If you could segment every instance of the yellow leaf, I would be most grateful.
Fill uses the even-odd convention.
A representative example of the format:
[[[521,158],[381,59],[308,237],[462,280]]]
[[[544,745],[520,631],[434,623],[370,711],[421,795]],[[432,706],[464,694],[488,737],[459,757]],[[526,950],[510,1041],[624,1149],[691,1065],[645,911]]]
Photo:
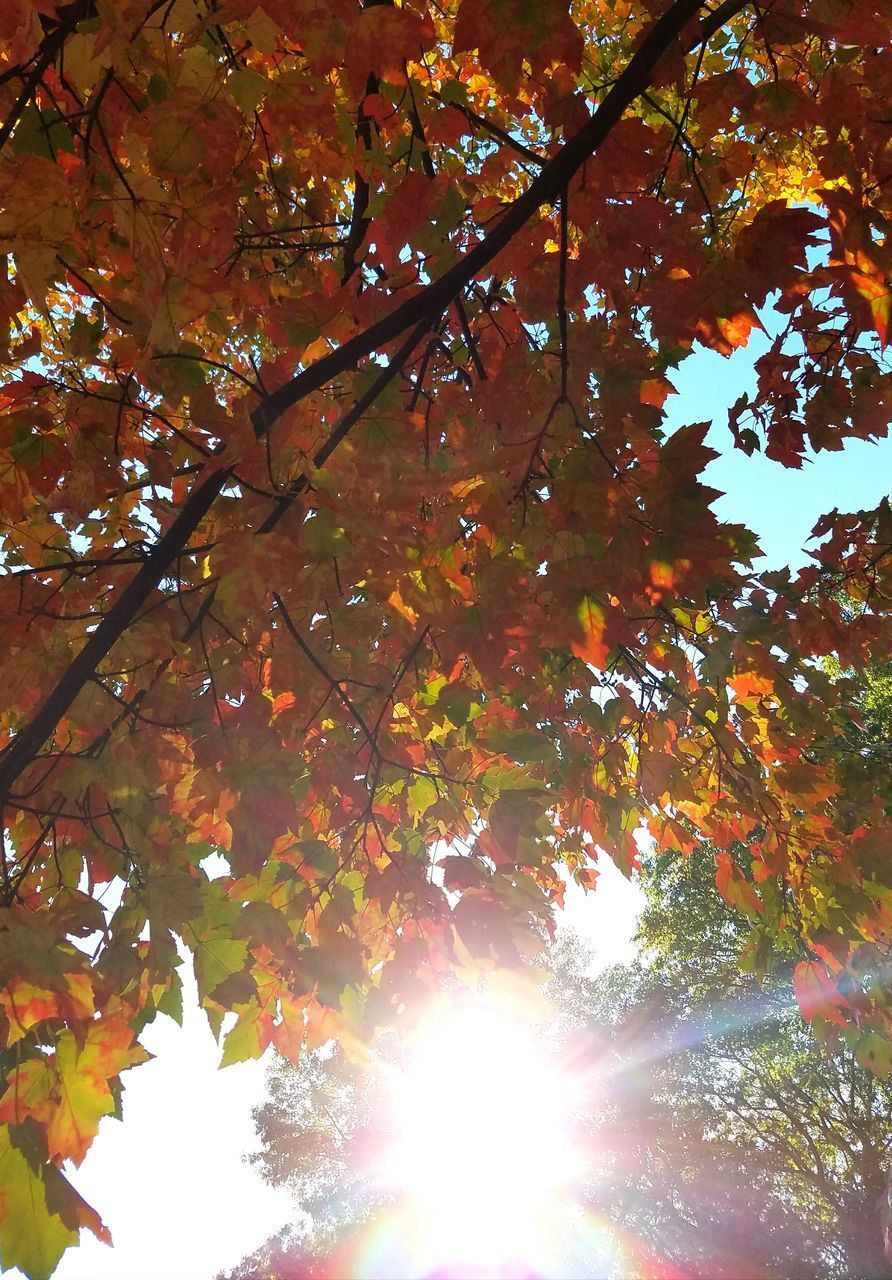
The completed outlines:
[[[743,701],[747,699],[773,693],[774,689],[773,682],[769,679],[761,676],[754,672],[743,672],[731,678],[728,682],[738,701]]]
[[[397,587],[391,594],[387,602],[394,607],[413,627],[417,624],[419,616],[417,612],[403,600],[402,595]]]
[[[664,378],[645,379],[640,385],[639,398],[641,403],[661,408],[668,396],[675,393],[675,389],[671,382]]]
[[[606,663],[610,647],[604,640],[606,616],[603,608],[594,598],[586,594],[583,598],[577,610],[577,619],[582,635],[582,640],[571,640],[571,647],[574,654],[592,665],[603,668]]]
[[[276,50],[278,37],[280,33],[280,27],[258,6],[252,13],[245,23],[245,35],[257,51],[263,54],[273,54]]]
[[[66,39],[63,52],[64,61],[63,65],[66,78],[72,81],[81,94],[87,94],[95,85],[104,71],[103,60],[95,55],[96,34],[92,33],[75,33]]]

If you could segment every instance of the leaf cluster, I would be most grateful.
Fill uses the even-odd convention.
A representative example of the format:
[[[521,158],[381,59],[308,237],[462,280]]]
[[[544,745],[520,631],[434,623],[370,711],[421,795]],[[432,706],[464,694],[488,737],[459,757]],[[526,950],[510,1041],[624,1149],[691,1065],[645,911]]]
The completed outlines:
[[[851,697],[819,664],[830,655],[855,673],[887,658],[892,536],[888,506],[825,517],[818,554],[800,574],[753,575],[754,536],[714,515],[705,422],[665,431],[673,368],[702,345],[727,355],[747,343],[769,298],[786,320],[721,442],[798,467],[808,451],[884,435],[889,421],[890,13],[881,1],[497,0],[332,0],[6,1],[0,13],[0,645],[4,658],[0,745],[0,1006],[2,1189],[15,1204],[0,1232],[1,1264],[47,1276],[80,1225],[106,1230],[58,1178],[113,1109],[145,1025],[160,1012],[177,1017],[183,948],[227,1064],[276,1048],[291,1059],[337,1035],[354,1048],[381,1025],[414,1018],[443,976],[521,963],[542,946],[568,874],[590,886],[598,847],[632,871],[643,825],[667,849],[710,839],[720,850],[718,888],[760,922],[765,951],[798,956],[797,993],[825,1037],[856,1031],[862,1056],[883,1067],[890,1033],[888,807],[884,794],[828,765],[827,741],[847,734]],[[72,1080],[84,1114],[69,1125],[63,1083]],[[19,1194],[24,1158],[36,1189]]]

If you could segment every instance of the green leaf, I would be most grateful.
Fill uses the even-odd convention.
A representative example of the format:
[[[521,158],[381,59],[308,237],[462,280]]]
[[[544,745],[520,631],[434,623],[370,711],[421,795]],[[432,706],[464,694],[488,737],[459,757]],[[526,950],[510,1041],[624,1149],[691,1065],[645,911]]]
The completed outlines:
[[[81,311],[77,313],[72,324],[70,332],[70,343],[74,353],[80,356],[95,356],[105,327],[103,314],[101,307],[97,318],[91,318]]]
[[[246,963],[248,947],[247,941],[223,937],[217,937],[200,941],[195,950],[195,973],[200,995],[203,999],[209,995],[227,978],[240,971]]]
[[[183,1014],[183,994],[182,981],[177,973],[172,973],[169,987],[157,1001],[157,1011],[167,1015],[178,1025],[182,1026]]]
[[[423,814],[435,804],[439,798],[436,785],[433,779],[425,775],[419,775],[407,790],[407,805],[409,813],[413,818],[417,818]]]
[[[350,547],[343,529],[335,524],[330,514],[324,510],[304,521],[303,534],[308,549],[318,561],[335,559]]]
[[[543,732],[523,728],[509,729],[502,726],[494,725],[487,732],[487,744],[491,749],[520,763],[551,762],[556,754],[553,745]]]
[[[254,112],[264,97],[269,87],[269,81],[262,74],[247,68],[241,68],[229,76],[227,83],[233,99],[237,106],[248,115]]]
[[[440,99],[445,104],[456,104],[460,106],[467,106],[467,89],[464,83],[459,80],[450,78],[444,81],[440,89]]]
[[[170,90],[168,81],[160,72],[154,72],[151,77],[148,84],[148,93],[153,102],[158,103],[164,101],[169,95]]]
[[[13,151],[19,155],[37,155],[49,160],[54,161],[60,151],[75,153],[74,139],[67,125],[56,110],[42,110],[30,105],[22,112],[13,137]]]
[[[870,1033],[860,1038],[855,1047],[855,1057],[860,1066],[878,1076],[885,1078],[892,1072],[892,1043],[884,1037],[875,1033]]]
[[[322,841],[313,839],[298,841],[296,848],[304,860],[316,871],[325,876],[330,876],[334,874],[340,865],[338,856],[332,848]]]
[[[462,686],[446,685],[441,692],[437,701],[438,707],[442,709],[452,724],[457,728],[462,726],[469,720],[480,714],[482,709],[475,700],[475,695],[473,691]]]
[[[259,1008],[253,1007],[240,1015],[238,1020],[228,1033],[225,1040],[220,1066],[224,1067],[259,1057],[262,1051],[260,1043],[260,1030],[258,1024]]]
[[[65,1250],[78,1243],[78,1232],[68,1227],[56,1213],[51,1213],[47,1205],[45,1183],[18,1148],[13,1145],[9,1128],[3,1125],[0,1129],[0,1264],[4,1271],[17,1267],[31,1280],[49,1280]]]
[[[101,1242],[112,1245],[111,1234],[95,1210],[81,1196],[54,1163],[47,1163],[42,1170],[44,1181],[47,1207],[51,1213],[57,1215],[70,1230],[89,1229]]]

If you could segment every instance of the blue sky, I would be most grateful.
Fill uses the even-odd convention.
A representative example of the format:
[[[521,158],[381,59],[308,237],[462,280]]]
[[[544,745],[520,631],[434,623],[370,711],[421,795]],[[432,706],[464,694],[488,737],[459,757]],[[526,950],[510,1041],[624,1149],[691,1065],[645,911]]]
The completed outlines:
[[[754,361],[769,348],[770,338],[755,330],[748,345],[727,358],[702,348],[669,375],[678,393],[666,402],[670,428],[701,420],[713,422],[706,442],[721,455],[705,471],[706,482],[724,493],[713,508],[723,520],[742,523],[757,533],[764,558],[756,568],[799,567],[807,558],[804,546],[819,516],[834,509],[853,511],[873,507],[892,490],[892,437],[876,443],[850,439],[842,452],[811,453],[801,470],[788,469],[758,453],[750,457],[735,449],[727,423],[728,410],[742,393],[755,391]]]
[[[113,1252],[86,1235],[83,1246],[66,1254],[57,1274],[62,1280],[210,1280],[220,1268],[232,1266],[287,1220],[289,1198],[264,1186],[242,1157],[254,1142],[251,1108],[262,1100],[264,1064],[248,1063],[217,1071],[219,1053],[192,991],[182,1031],[163,1016],[145,1035],[156,1061],[129,1074],[124,1102],[125,1122],[103,1121],[98,1140],[73,1181],[104,1216],[117,1242]],[[707,482],[724,493],[714,508],[723,519],[747,524],[758,535],[765,558],[760,567],[804,563],[803,547],[818,516],[831,509],[854,510],[875,505],[892,485],[892,443],[850,442],[844,452],[818,455],[800,471],[789,471],[758,454],[750,458],[732,449],[726,410],[742,392],[754,388],[753,362],[769,343],[757,332],[749,345],[728,359],[707,351],[698,352],[671,376],[679,394],[667,403],[671,425],[712,419],[709,443],[723,455],[708,467]],[[630,958],[639,894],[611,867],[606,867],[595,895],[569,894],[565,921],[591,944],[597,965]]]

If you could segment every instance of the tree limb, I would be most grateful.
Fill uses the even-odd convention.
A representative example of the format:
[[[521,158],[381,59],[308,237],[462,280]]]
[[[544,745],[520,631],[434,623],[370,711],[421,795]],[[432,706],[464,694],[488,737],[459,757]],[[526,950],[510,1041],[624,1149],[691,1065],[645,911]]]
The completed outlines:
[[[650,28],[628,65],[591,118],[542,169],[524,193],[511,203],[488,235],[444,273],[385,316],[300,372],[269,395],[251,415],[257,434],[262,436],[287,410],[420,321],[446,309],[456,296],[507,246],[540,207],[554,202],[586,161],[597,151],[631,104],[647,88],[657,63],[700,9],[702,0],[679,0]],[[744,8],[749,0],[727,0],[717,12],[708,15],[691,47],[698,46],[734,14]]]

